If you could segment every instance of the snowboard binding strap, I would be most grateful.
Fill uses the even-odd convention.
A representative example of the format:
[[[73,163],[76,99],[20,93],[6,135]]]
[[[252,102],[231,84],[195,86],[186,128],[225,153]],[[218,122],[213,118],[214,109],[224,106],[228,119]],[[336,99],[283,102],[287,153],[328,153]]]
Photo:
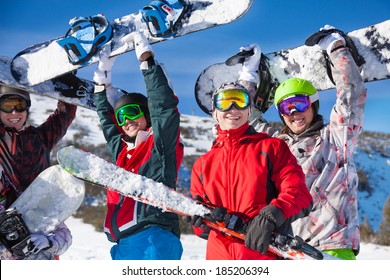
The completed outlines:
[[[81,65],[87,62],[97,53],[98,49],[109,41],[113,35],[113,31],[112,27],[107,20],[105,16],[100,14],[90,17],[78,17],[72,18],[69,22],[70,28],[66,33],[64,38],[58,40],[57,42],[67,53],[70,63],[74,65]]]
[[[142,8],[140,12],[142,16],[142,20],[146,23],[151,36],[155,37],[168,38],[174,36],[178,25],[182,18],[186,9],[187,5],[185,1],[179,0],[161,0],[157,1],[153,1],[148,5]]]
[[[54,85],[55,90],[60,92],[62,96],[66,97],[75,98],[82,98],[86,97],[89,91],[88,86],[84,81],[77,77],[75,72],[71,72],[53,79]]]
[[[344,39],[346,43],[346,46],[349,50],[356,64],[359,68],[360,69],[361,67],[365,62],[364,58],[359,54],[357,49],[352,39],[346,34],[342,31],[337,29],[329,29],[327,30],[321,30],[309,36],[305,41],[305,45],[309,46],[313,46],[318,43],[321,39],[328,35],[332,33],[337,33],[341,35]],[[332,83],[335,85],[331,70],[331,66],[333,65],[331,61],[328,53],[324,50],[323,49],[323,54],[325,61],[326,68],[328,76]]]

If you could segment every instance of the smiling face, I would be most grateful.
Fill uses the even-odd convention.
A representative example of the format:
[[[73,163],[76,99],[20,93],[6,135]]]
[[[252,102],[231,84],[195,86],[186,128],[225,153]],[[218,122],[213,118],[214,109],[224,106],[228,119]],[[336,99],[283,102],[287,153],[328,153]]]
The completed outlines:
[[[22,128],[25,123],[27,119],[27,110],[21,111],[23,112],[18,112],[14,109],[11,113],[7,113],[2,111],[0,111],[0,117],[2,124],[6,127],[13,128],[17,130],[18,131]]]
[[[240,127],[247,122],[248,122],[249,114],[249,108],[237,110],[235,106],[232,106],[230,110],[226,111],[214,110],[213,115],[214,118],[218,123],[221,129],[224,130],[236,129]]]
[[[136,137],[139,130],[146,130],[147,126],[147,122],[145,116],[142,116],[134,120],[126,119],[126,123],[122,126],[122,128],[126,135],[127,135],[130,137]]]
[[[285,123],[290,129],[294,134],[299,134],[305,131],[311,124],[313,120],[314,116],[314,110],[312,106],[310,106],[306,111],[302,112],[295,111],[290,115],[282,115],[283,119]]]

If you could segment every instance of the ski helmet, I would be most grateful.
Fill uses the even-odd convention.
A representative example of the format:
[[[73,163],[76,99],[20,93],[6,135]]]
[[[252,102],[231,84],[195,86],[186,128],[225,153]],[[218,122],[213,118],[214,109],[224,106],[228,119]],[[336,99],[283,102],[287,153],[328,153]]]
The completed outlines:
[[[319,105],[319,96],[316,88],[312,84],[312,83],[307,80],[299,78],[290,78],[278,86],[275,93],[274,100],[274,105],[278,108],[279,102],[289,97],[296,95],[305,95],[309,97],[313,105],[314,105],[315,113],[318,113]]]
[[[125,105],[130,104],[138,104],[143,112],[146,120],[147,122],[147,126],[149,127],[151,126],[151,122],[150,115],[148,107],[148,98],[140,93],[134,93],[136,92],[131,93],[125,92],[116,102],[114,106],[114,112],[116,113],[118,109],[119,109]]]
[[[18,88],[12,87],[6,85],[0,84],[0,99],[11,96],[18,96],[26,100],[27,104],[27,110],[29,109],[31,105],[31,101],[29,92]]]

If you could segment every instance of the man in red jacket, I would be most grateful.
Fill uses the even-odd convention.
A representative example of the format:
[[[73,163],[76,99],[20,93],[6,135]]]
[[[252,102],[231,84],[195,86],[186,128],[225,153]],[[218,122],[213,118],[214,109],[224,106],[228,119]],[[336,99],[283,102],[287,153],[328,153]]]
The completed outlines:
[[[277,259],[276,255],[268,251],[268,247],[271,241],[272,233],[276,231],[285,233],[289,231],[291,222],[296,219],[307,215],[311,209],[312,198],[305,185],[305,177],[301,168],[287,146],[282,140],[270,137],[264,133],[258,133],[247,123],[251,112],[251,102],[246,89],[239,84],[233,83],[222,86],[213,96],[213,105],[212,116],[218,123],[217,127],[218,137],[214,140],[211,150],[202,156],[194,163],[191,179],[191,193],[193,197],[215,206],[215,211],[220,211],[221,207],[231,214],[238,216],[243,222],[247,232],[245,242],[237,239],[215,230],[211,230],[208,236],[206,259],[240,259],[244,260],[265,259]],[[199,217],[193,217],[189,222],[193,225],[196,234],[201,235],[204,228]]]

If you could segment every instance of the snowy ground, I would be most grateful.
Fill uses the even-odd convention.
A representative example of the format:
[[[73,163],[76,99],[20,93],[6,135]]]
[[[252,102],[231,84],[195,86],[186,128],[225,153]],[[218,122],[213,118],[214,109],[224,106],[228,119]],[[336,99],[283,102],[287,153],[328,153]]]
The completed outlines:
[[[106,238],[103,233],[95,231],[92,225],[84,224],[81,219],[77,219],[70,217],[66,223],[72,232],[73,238],[73,244],[64,255],[60,256],[62,260],[110,260],[109,251],[112,245]],[[181,239],[184,249],[182,260],[205,260],[205,255],[206,241],[193,235],[183,235]],[[358,256],[358,260],[390,260],[390,247],[380,246],[373,244],[368,244],[362,243],[361,251]]]
[[[41,280],[64,279],[108,279],[112,280],[123,279],[137,279],[198,280],[202,278],[227,280],[274,279],[300,279],[313,278],[317,280],[328,280],[336,275],[340,278],[351,279],[368,279],[374,277],[379,280],[388,279],[388,269],[390,262],[390,247],[379,246],[372,244],[363,244],[357,261],[252,261],[204,261],[206,241],[195,236],[187,235],[181,236],[184,249],[183,259],[179,261],[110,261],[109,252],[111,245],[103,234],[95,231],[93,226],[83,223],[81,219],[69,218],[66,222],[73,234],[73,244],[65,254],[60,257],[60,261],[1,261],[1,279],[37,279]]]

